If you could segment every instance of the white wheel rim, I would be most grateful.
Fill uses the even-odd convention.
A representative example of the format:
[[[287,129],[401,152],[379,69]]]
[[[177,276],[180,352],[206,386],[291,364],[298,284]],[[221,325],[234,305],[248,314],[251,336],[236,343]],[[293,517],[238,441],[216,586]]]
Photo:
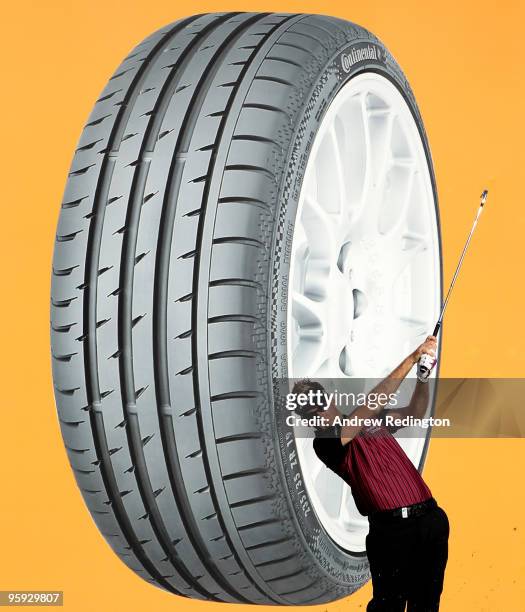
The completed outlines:
[[[292,248],[288,310],[289,378],[376,378],[384,376],[430,332],[440,309],[440,264],[439,241],[434,197],[428,163],[418,129],[407,103],[392,82],[375,73],[363,73],[350,80],[339,92],[325,114],[313,144],[306,169],[297,214]],[[368,520],[357,512],[349,486],[321,463],[315,455],[310,439],[296,437],[298,453],[306,486],[316,514],[330,536],[342,547],[353,552],[364,552]],[[413,463],[418,466],[426,442],[420,436],[399,440]]]

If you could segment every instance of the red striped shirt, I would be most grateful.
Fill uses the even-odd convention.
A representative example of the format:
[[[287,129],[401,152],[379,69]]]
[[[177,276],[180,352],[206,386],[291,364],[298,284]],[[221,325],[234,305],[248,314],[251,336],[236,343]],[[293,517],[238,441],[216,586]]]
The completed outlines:
[[[390,510],[419,503],[431,498],[432,494],[417,470],[394,437],[387,428],[382,426],[364,429],[348,443],[343,446],[339,437],[315,437],[314,442],[314,449],[319,459],[349,484],[358,510],[362,515],[368,515],[379,511]]]

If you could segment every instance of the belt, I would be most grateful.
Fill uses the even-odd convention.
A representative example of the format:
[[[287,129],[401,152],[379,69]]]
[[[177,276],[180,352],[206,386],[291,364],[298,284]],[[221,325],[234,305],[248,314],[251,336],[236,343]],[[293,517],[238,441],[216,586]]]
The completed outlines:
[[[407,519],[405,518],[420,516],[437,507],[437,502],[433,497],[423,502],[414,504],[412,505],[374,513],[369,515],[369,522],[386,522]]]

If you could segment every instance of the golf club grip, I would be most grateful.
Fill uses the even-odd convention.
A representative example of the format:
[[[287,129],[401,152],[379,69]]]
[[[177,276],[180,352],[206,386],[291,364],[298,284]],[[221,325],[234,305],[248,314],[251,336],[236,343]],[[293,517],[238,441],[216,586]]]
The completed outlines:
[[[435,337],[437,337],[437,333],[438,334],[441,327],[441,323],[439,322],[437,322],[432,335]]]

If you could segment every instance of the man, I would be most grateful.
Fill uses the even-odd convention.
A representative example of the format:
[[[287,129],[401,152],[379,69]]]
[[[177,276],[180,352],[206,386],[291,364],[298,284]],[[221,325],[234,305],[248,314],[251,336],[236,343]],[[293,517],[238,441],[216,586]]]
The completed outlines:
[[[352,414],[352,425],[335,425],[333,421],[345,419],[333,402],[324,408],[314,401],[305,406],[298,406],[294,411],[302,417],[323,416],[328,425],[315,430],[314,449],[318,457],[351,487],[358,510],[369,519],[369,533],[366,539],[366,547],[372,579],[373,597],[367,607],[367,612],[402,612],[408,604],[407,612],[433,612],[438,610],[448,553],[449,524],[445,512],[438,506],[425,482],[392,434],[393,428],[388,428],[384,424],[363,428],[354,422],[369,418],[378,419],[378,413],[384,414],[385,405],[374,409],[367,405],[359,406]],[[403,380],[424,353],[436,357],[436,337],[430,336],[386,378],[373,389],[376,398],[382,393],[391,398]],[[388,414],[397,417],[409,416],[422,417],[426,411],[429,395],[427,383],[418,381],[409,405],[405,408],[387,410]],[[305,394],[324,390],[319,383],[308,380],[296,382],[293,393]]]

